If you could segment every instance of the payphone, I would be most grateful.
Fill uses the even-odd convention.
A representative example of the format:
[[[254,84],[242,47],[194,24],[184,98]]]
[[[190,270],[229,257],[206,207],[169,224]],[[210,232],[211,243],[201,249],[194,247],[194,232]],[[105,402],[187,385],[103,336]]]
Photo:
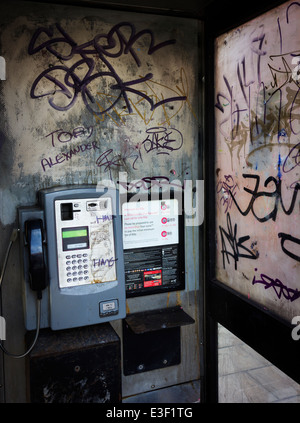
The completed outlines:
[[[109,188],[100,189],[95,186],[87,185],[85,186],[63,186],[45,189],[38,192],[38,206],[20,207],[18,211],[21,236],[25,239],[21,244],[24,272],[23,294],[24,302],[25,325],[27,330],[34,330],[37,326],[36,296],[41,297],[40,328],[49,327],[54,330],[85,326],[124,318],[126,314],[125,299],[125,290],[122,233],[117,190]]]

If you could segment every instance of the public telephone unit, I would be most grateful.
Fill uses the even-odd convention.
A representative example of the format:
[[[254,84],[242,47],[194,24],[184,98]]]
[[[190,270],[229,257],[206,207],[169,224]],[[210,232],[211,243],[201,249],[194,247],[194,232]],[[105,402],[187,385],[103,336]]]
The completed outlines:
[[[25,325],[28,330],[36,329],[36,296],[42,292],[40,327],[49,327],[54,330],[84,326],[124,318],[126,314],[124,268],[121,220],[117,190],[108,188],[99,189],[94,186],[89,185],[77,187],[69,186],[44,189],[38,192],[38,207],[19,207],[19,223],[24,242],[21,242],[24,272],[24,295]]]

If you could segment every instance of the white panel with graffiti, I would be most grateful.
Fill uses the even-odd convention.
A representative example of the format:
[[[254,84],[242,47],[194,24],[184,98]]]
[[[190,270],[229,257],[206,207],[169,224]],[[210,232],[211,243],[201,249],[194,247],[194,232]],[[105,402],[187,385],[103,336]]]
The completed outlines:
[[[215,43],[216,61],[215,110],[216,122],[216,164],[217,240],[217,278],[269,310],[289,321],[300,312],[300,257],[299,192],[300,104],[300,2],[289,2],[219,37]]]

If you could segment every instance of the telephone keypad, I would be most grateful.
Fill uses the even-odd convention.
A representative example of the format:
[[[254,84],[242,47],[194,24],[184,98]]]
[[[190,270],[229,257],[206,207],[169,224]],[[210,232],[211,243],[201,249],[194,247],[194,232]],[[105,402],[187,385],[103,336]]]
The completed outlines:
[[[87,281],[89,278],[89,273],[88,268],[88,264],[84,264],[84,263],[88,263],[88,254],[84,253],[85,254],[81,254],[74,255],[76,254],[68,255],[65,257],[66,261],[67,281],[69,283],[80,281]]]

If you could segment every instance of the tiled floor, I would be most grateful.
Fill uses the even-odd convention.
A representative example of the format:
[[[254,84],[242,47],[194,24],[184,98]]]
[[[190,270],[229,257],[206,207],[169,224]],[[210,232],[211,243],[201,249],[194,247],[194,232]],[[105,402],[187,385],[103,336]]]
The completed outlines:
[[[219,325],[219,403],[300,403],[300,385],[295,382],[232,334],[223,327]]]
[[[300,403],[300,385],[295,382],[232,334],[223,327],[219,325],[219,403]],[[200,401],[200,381],[192,381],[192,382],[138,395],[123,400],[124,403],[196,403]]]

